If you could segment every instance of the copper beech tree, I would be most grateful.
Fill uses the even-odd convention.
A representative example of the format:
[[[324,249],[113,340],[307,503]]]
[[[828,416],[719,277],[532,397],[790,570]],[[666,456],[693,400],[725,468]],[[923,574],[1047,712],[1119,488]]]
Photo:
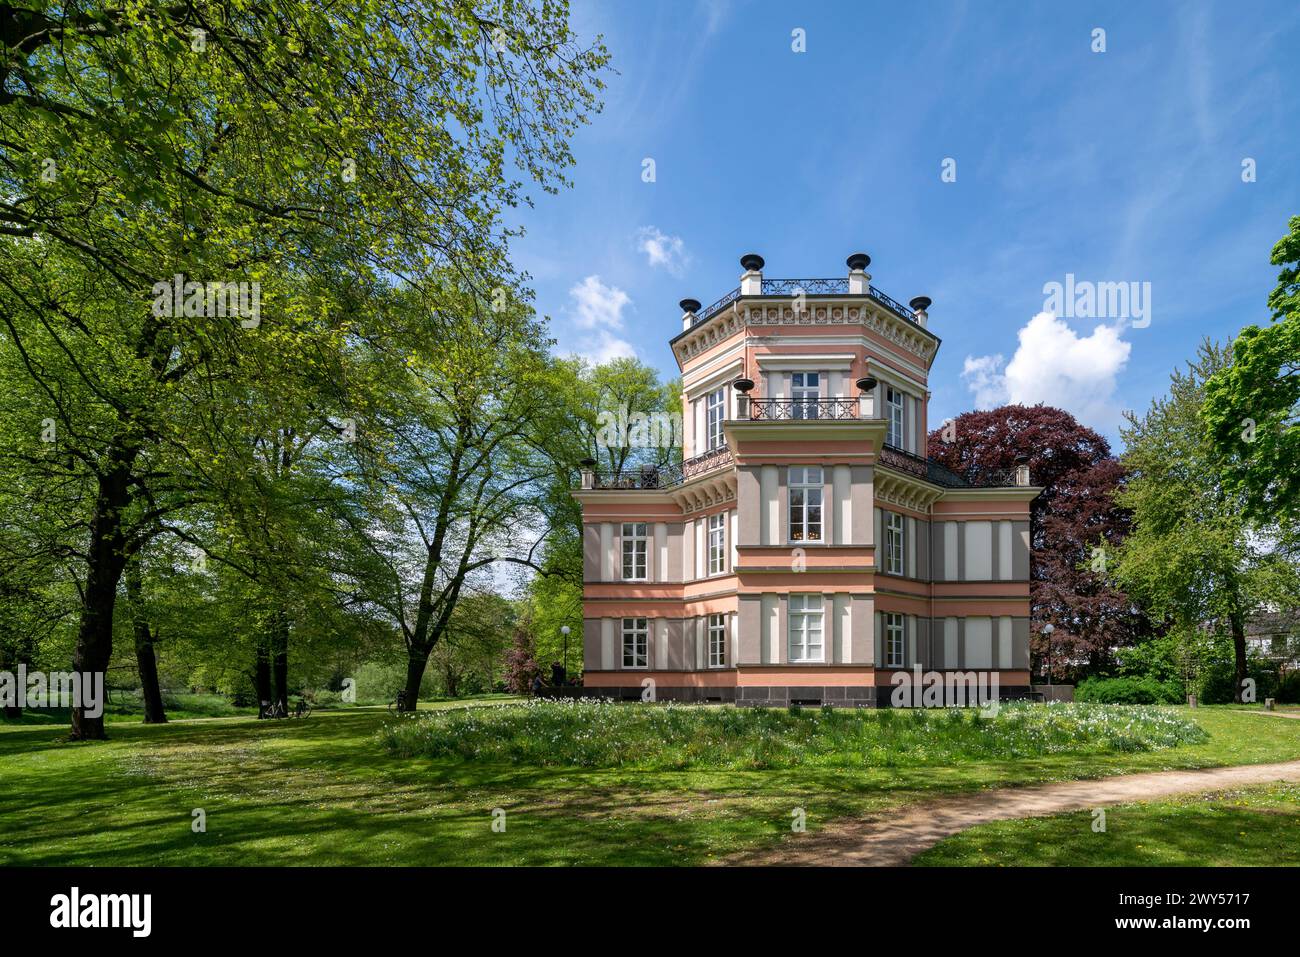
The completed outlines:
[[[1105,580],[1113,549],[1130,529],[1130,516],[1113,501],[1124,482],[1124,469],[1104,437],[1080,423],[1066,411],[1041,404],[1034,406],[1009,405],[990,410],[967,412],[929,434],[929,456],[971,481],[985,480],[1016,465],[1018,456],[1027,455],[1032,482],[1045,489],[1031,506],[1031,579],[1032,647],[1041,667],[1048,649],[1041,627],[1053,624],[1050,652],[1054,674],[1062,676],[1107,663],[1113,647],[1130,644],[1150,633],[1150,623],[1123,593]]]

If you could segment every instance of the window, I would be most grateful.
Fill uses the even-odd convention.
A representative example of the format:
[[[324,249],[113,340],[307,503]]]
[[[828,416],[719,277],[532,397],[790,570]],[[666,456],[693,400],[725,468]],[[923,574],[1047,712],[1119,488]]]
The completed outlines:
[[[823,473],[821,467],[792,467],[788,470],[789,490],[789,541],[822,541],[822,531]]]
[[[899,448],[904,448],[903,420],[904,394],[899,391],[887,386],[885,390],[888,421],[886,444]]]
[[[885,633],[886,667],[895,668],[905,667],[905,639],[903,615],[894,613],[884,613]]]
[[[727,513],[723,512],[709,516],[708,523],[708,571],[709,575],[722,574],[725,570],[725,528]]]
[[[823,661],[823,597],[819,594],[792,594],[789,598],[789,661],[794,662]]]
[[[645,580],[647,576],[647,523],[622,523],[622,576],[624,580]]]
[[[623,618],[622,623],[622,645],[623,667],[631,669],[648,667],[648,618]]]
[[[818,401],[820,397],[820,372],[797,372],[792,374],[792,398],[791,419],[813,419],[818,417]]]
[[[706,451],[710,451],[724,446],[725,440],[723,429],[723,423],[725,419],[726,398],[725,387],[716,390],[708,394],[706,400]]]
[[[886,573],[902,576],[905,572],[905,564],[904,545],[905,541],[904,524],[904,516],[898,513],[890,512],[885,512],[885,543]]]
[[[722,614],[711,614],[708,619],[708,667],[715,668],[725,666],[726,630],[726,616]]]

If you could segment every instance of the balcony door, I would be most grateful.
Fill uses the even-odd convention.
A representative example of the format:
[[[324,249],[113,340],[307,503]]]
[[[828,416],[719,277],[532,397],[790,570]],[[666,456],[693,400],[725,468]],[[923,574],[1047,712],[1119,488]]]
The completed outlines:
[[[791,392],[792,398],[791,419],[818,419],[818,405],[821,395],[821,372],[795,372],[792,376]]]

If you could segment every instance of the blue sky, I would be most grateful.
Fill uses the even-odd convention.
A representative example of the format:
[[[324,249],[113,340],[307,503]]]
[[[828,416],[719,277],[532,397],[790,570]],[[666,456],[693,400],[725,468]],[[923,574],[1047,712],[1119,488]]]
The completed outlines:
[[[741,253],[760,252],[772,278],[843,276],[848,253],[869,252],[873,283],[898,300],[931,296],[930,327],[944,341],[931,374],[931,423],[965,410],[1008,400],[1059,404],[1116,441],[1121,408],[1144,409],[1204,336],[1227,340],[1242,324],[1266,321],[1265,299],[1278,273],[1267,257],[1300,205],[1300,7],[1295,4],[1017,3],[809,4],[691,0],[663,2],[575,2],[574,25],[584,35],[603,34],[614,58],[604,112],[575,139],[574,187],[517,214],[527,233],[513,245],[515,261],[528,272],[561,353],[632,354],[676,376],[668,339],[680,330],[680,298],[710,302],[737,285]],[[1119,318],[1042,318],[1045,285],[1069,274],[1079,281],[1151,283],[1148,326]],[[955,160],[956,181],[940,178],[945,159]],[[655,182],[641,179],[645,158],[655,160]],[[1093,52],[1095,28],[1105,29],[1105,52]],[[806,53],[792,50],[794,30],[804,30]],[[1242,182],[1245,159],[1254,160],[1255,182]]]

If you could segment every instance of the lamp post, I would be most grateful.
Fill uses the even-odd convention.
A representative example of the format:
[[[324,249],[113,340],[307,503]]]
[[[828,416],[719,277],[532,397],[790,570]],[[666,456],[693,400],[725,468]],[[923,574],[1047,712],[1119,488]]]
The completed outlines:
[[[1054,631],[1054,627],[1050,622],[1043,626],[1042,632],[1047,640],[1047,670],[1048,686],[1052,687],[1051,639],[1051,636]]]
[[[564,641],[564,665],[566,680],[568,675],[567,664],[567,657],[568,637],[571,630],[569,626],[565,625],[560,628]]]

